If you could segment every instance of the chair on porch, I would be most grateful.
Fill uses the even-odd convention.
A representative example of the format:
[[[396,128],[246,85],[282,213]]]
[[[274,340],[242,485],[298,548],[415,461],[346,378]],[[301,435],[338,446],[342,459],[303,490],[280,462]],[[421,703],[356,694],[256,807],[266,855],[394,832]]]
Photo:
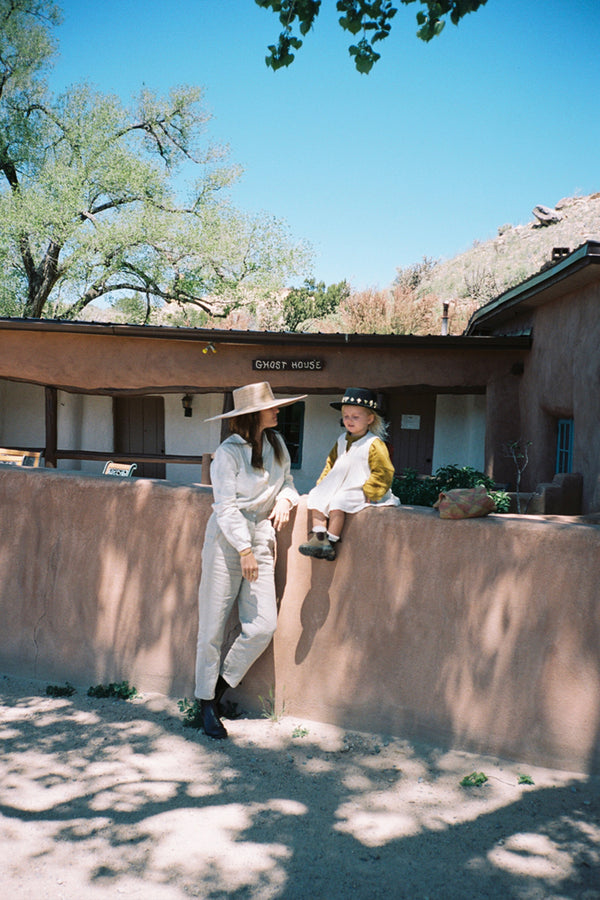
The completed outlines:
[[[137,468],[137,463],[130,464],[108,461],[105,465],[102,474],[120,477],[132,477],[134,472]]]
[[[0,448],[0,464],[27,467],[39,467],[42,455],[42,451],[34,451]]]

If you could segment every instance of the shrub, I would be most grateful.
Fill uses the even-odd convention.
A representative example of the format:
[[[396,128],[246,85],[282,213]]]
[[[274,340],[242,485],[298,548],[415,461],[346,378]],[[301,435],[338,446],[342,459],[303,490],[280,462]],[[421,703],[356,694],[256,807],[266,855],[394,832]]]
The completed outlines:
[[[138,692],[134,686],[130,686],[128,680],[120,682],[112,682],[107,685],[101,684],[89,687],[87,694],[91,697],[104,699],[106,698],[120,700],[128,700],[137,696]]]
[[[506,492],[493,490],[494,484],[493,479],[469,466],[460,467],[456,463],[438,468],[433,476],[420,476],[413,468],[406,468],[401,475],[394,478],[392,485],[392,491],[400,500],[401,504],[432,507],[438,498],[440,492],[458,488],[470,488],[481,484],[485,486],[491,497],[495,500],[498,512],[504,512],[508,510],[510,500]]]
[[[52,697],[58,698],[63,697],[71,697],[76,691],[75,687],[68,682],[63,685],[46,685],[46,695]]]
[[[408,505],[432,506],[437,499],[439,492],[435,478],[426,476],[422,478],[413,468],[406,468],[401,476],[395,476],[392,483],[392,492],[399,498],[401,503]]]

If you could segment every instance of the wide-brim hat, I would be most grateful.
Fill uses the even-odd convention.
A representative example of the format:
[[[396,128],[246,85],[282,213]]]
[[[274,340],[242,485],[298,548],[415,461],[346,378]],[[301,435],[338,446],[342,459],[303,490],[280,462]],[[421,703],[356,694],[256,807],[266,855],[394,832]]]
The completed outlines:
[[[366,409],[371,412],[381,415],[384,412],[378,402],[377,396],[375,392],[371,390],[362,388],[354,388],[350,387],[345,390],[344,395],[340,401],[331,402],[330,406],[337,410],[341,410],[342,406],[349,405],[359,406]]]
[[[225,413],[205,419],[205,422],[236,417],[272,408],[290,405],[307,397],[307,394],[290,397],[274,397],[270,384],[266,382],[258,382],[232,390],[234,409]]]

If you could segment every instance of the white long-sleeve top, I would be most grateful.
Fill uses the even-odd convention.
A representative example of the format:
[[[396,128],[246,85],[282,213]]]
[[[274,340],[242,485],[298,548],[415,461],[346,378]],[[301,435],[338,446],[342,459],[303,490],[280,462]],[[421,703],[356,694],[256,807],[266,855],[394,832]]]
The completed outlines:
[[[217,448],[211,466],[211,476],[214,498],[213,510],[218,524],[226,539],[238,552],[252,545],[249,523],[258,521],[269,516],[276,502],[280,497],[289,500],[292,506],[296,505],[299,498],[291,475],[289,454],[282,439],[278,436],[282,447],[283,457],[281,464],[277,462],[273,449],[267,438],[263,434],[263,470],[254,469],[251,465],[251,447],[239,434],[232,434]]]

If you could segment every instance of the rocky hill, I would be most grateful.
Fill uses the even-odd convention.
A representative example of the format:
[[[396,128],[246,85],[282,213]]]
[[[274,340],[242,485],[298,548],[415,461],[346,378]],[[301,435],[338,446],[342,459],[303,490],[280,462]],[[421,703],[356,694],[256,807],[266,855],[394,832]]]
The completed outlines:
[[[449,260],[437,262],[419,279],[418,292],[421,297],[436,297],[439,302],[450,302],[451,333],[460,333],[471,313],[475,309],[549,265],[552,261],[553,251],[572,251],[590,239],[600,240],[600,192],[586,196],[561,199],[554,207],[541,206],[532,211],[532,221],[525,225],[505,224],[499,227],[497,238],[484,242],[475,241],[471,249]]]

